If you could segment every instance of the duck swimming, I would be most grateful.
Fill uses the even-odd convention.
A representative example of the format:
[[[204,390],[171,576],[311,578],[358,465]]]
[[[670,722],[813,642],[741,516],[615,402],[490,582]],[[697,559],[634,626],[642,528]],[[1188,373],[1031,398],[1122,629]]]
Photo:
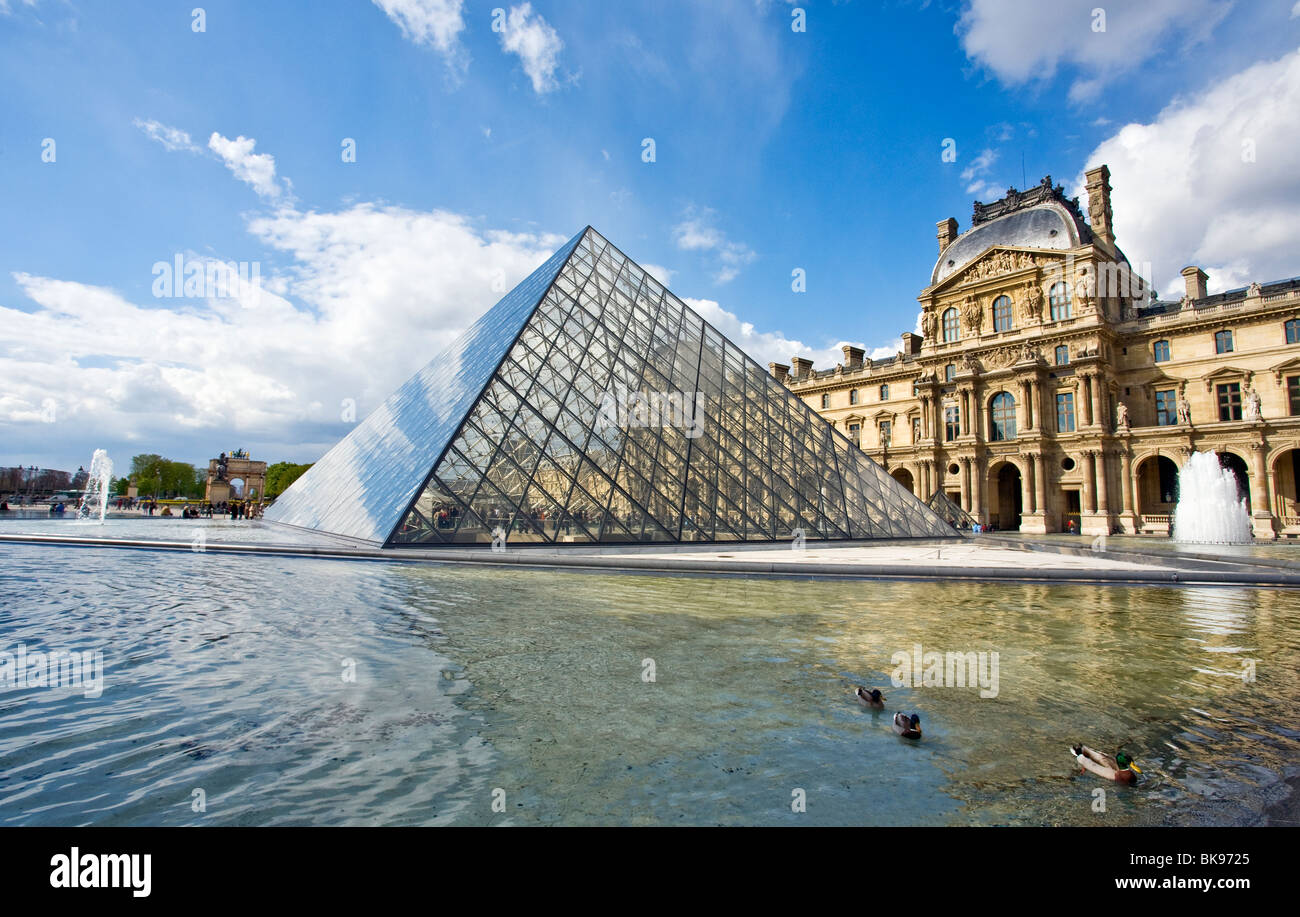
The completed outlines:
[[[869,691],[861,686],[856,686],[854,690],[854,694],[860,704],[871,709],[878,710],[883,710],[885,698],[879,689],[873,689]]]
[[[1080,766],[1103,778],[1126,784],[1134,783],[1141,771],[1129,756],[1121,750],[1113,757],[1094,750],[1085,745],[1077,744],[1071,747],[1070,752]]]
[[[902,737],[912,739],[920,739],[922,735],[919,716],[914,713],[909,716],[900,712],[896,712],[893,722],[894,731]]]

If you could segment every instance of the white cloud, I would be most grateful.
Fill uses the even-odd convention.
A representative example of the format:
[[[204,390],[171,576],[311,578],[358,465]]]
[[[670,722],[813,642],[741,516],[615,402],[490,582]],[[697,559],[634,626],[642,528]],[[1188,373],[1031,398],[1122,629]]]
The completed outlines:
[[[1291,11],[1290,18],[1295,19],[1300,17],[1300,0],[1297,0]]]
[[[564,45],[555,29],[548,24],[540,14],[534,15],[530,3],[526,2],[517,6],[511,7],[499,35],[503,51],[517,55],[537,94],[544,94],[560,87],[555,74]]]
[[[276,167],[274,157],[269,154],[253,152],[256,142],[253,138],[238,137],[231,140],[214,131],[208,142],[209,148],[220,157],[236,178],[250,185],[260,197],[270,200],[276,200],[285,192],[276,179]]]
[[[816,346],[788,338],[781,332],[765,332],[757,330],[752,323],[743,321],[733,313],[726,310],[715,300],[683,298],[687,304],[753,359],[765,366],[770,362],[789,364],[792,357],[797,356],[812,359],[815,369],[830,369],[844,361],[842,346],[850,344],[868,351],[867,356],[876,359],[895,356],[899,346],[882,346],[870,348],[859,342],[844,341]]]
[[[692,206],[687,208],[681,221],[672,230],[675,243],[679,249],[686,251],[696,251],[712,253],[715,263],[714,281],[719,284],[728,283],[737,276],[742,268],[756,260],[757,256],[747,245],[728,240],[723,232],[713,226],[714,210]]]
[[[249,222],[250,233],[289,262],[283,271],[265,278],[260,296],[240,298],[132,300],[113,290],[76,281],[18,273],[13,276],[29,301],[20,308],[0,307],[0,437],[13,454],[45,455],[55,442],[73,457],[107,446],[119,468],[140,445],[185,460],[200,460],[237,440],[269,460],[315,460],[351,427],[339,422],[342,399],[354,399],[360,419],[562,244],[561,236],[483,230],[459,215],[362,204],[335,212],[302,212],[287,206]],[[151,282],[152,255],[139,264],[142,285]],[[53,425],[41,422],[47,398],[56,406]]]
[[[463,0],[373,0],[401,30],[404,36],[416,45],[427,45],[443,55],[451,72],[456,76],[463,75],[468,66],[468,53],[460,41],[460,35],[464,31]]]
[[[1070,96],[1077,102],[1094,97],[1104,86],[1130,72],[1155,55],[1166,52],[1166,38],[1178,38],[1184,51],[1207,39],[1232,6],[1230,0],[1149,0],[1128,4],[1100,4],[1094,0],[971,0],[956,26],[965,52],[971,59],[992,71],[1003,83],[1013,86],[1054,78],[1060,65],[1074,66],[1082,73],[1071,85]],[[1094,31],[1095,10],[1105,9],[1104,31]]]
[[[153,140],[161,144],[169,152],[182,151],[196,153],[201,152],[201,148],[194,143],[188,133],[177,128],[168,126],[152,119],[146,120],[135,118],[132,123]]]
[[[985,148],[961,173],[961,178],[966,184],[966,193],[984,200],[999,198],[1002,194],[1001,187],[997,182],[988,180],[988,175],[993,165],[997,160],[999,155],[997,151]]]
[[[676,272],[660,265],[649,263],[642,263],[641,267],[649,274],[665,287],[671,287],[672,280]]]
[[[1117,241],[1135,265],[1149,261],[1157,289],[1167,297],[1182,290],[1181,267],[1195,263],[1209,272],[1211,290],[1233,288],[1257,279],[1264,282],[1300,274],[1294,239],[1294,214],[1300,210],[1300,124],[1292,114],[1300,109],[1300,50],[1275,61],[1260,62],[1191,97],[1174,101],[1149,124],[1130,123],[1099,145],[1087,159],[1088,168],[1104,162],[1112,169],[1112,202]],[[1076,192],[1082,193],[1082,174],[1076,178]]]

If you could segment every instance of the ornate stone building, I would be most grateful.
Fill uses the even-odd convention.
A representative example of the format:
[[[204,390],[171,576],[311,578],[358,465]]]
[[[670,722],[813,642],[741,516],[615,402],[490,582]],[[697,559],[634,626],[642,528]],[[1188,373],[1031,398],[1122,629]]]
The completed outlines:
[[[905,332],[897,357],[867,361],[862,350],[846,346],[844,364],[818,371],[805,359],[769,366],[773,374],[923,499],[940,489],[978,520],[1001,529],[1035,533],[1068,531],[1071,521],[1081,533],[1167,533],[1176,498],[1178,471],[1194,451],[1216,450],[1237,476],[1251,512],[1256,538],[1300,535],[1300,277],[1207,295],[1207,275],[1195,266],[1182,270],[1187,290],[1180,301],[1159,301],[1114,242],[1108,167],[1087,172],[1088,216],[1048,177],[1030,191],[1014,190],[993,204],[975,203],[972,226],[960,235],[954,218],[938,223],[939,258],[920,297],[924,337]]]

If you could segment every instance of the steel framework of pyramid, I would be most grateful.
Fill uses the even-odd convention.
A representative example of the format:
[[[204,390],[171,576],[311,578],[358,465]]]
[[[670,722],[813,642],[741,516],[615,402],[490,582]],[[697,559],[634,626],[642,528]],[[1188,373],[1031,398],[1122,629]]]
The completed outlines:
[[[588,226],[480,318],[459,340],[402,386],[278,498],[265,519],[391,547],[452,544],[710,542],[941,537],[954,535],[952,528],[755,362]]]

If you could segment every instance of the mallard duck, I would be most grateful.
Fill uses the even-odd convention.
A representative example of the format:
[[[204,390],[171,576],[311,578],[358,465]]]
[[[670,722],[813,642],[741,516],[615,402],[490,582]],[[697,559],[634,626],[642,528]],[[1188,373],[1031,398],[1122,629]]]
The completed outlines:
[[[856,686],[854,690],[854,694],[860,704],[871,709],[878,710],[883,710],[885,698],[879,689],[873,689],[869,691],[861,686]]]
[[[1077,744],[1070,748],[1070,753],[1083,768],[1103,778],[1126,784],[1134,783],[1141,771],[1130,757],[1121,750],[1113,757],[1094,750],[1085,745]]]
[[[922,735],[919,715],[914,713],[909,716],[900,712],[895,712],[893,722],[894,731],[902,737],[912,739],[920,739]]]

